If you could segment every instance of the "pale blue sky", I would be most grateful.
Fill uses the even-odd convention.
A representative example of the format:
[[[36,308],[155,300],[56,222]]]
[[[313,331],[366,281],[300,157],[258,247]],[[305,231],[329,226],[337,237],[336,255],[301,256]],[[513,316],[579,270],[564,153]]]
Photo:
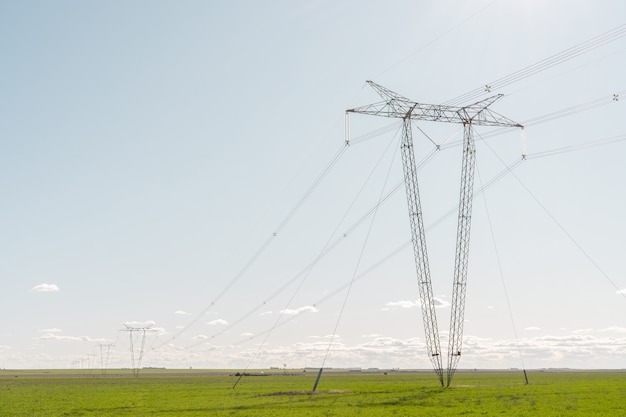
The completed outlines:
[[[410,240],[404,193],[400,188],[377,213],[368,240],[369,219],[349,235],[302,280],[297,274],[316,258],[335,230],[340,236],[402,178],[396,128],[359,144],[358,137],[395,121],[351,116],[352,143],[326,178],[273,239],[269,238],[344,143],[344,110],[378,101],[364,81],[370,79],[414,100],[434,104],[445,102],[625,24],[626,4],[621,1],[317,1],[303,2],[193,1],[78,2],[0,2],[0,290],[5,298],[0,307],[0,368],[59,368],[84,365],[99,343],[116,343],[109,366],[130,366],[128,335],[118,332],[124,322],[155,322],[144,365],[174,367],[319,366],[346,292],[330,296],[352,279],[361,249],[366,244],[358,275]],[[622,368],[626,362],[626,298],[617,291],[626,288],[624,199],[626,140],[610,144],[526,161],[514,170],[524,187],[510,173],[488,190],[486,198],[505,278],[500,277],[482,196],[475,200],[469,271],[464,355],[459,367],[521,367],[503,284],[504,279],[526,367]],[[626,35],[492,92],[506,94],[492,109],[520,122],[602,98],[604,104],[525,129],[528,154],[626,135],[626,94],[611,102],[611,95],[626,90]],[[407,247],[354,285],[326,366],[428,368],[411,250]],[[425,220],[429,225],[454,206],[458,193],[460,148],[442,150],[419,174]],[[435,293],[443,302],[439,317],[442,334],[447,330],[456,226],[454,215],[427,233]],[[521,155],[519,132],[488,137],[493,130],[479,129],[489,145],[478,143],[478,167],[483,183],[490,179]],[[437,144],[458,131],[458,126],[419,124]],[[418,159],[430,152],[434,146],[414,129]],[[298,317],[275,329],[258,349],[282,309]],[[524,185],[589,255],[590,261],[525,189]],[[382,154],[383,158],[352,209],[347,210]],[[268,239],[272,242],[255,258]]]

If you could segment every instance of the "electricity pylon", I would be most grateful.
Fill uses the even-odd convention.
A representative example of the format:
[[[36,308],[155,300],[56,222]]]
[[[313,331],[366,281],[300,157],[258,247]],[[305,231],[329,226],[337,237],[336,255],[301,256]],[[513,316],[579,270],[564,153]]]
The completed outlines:
[[[147,326],[137,327],[132,326],[124,322],[125,329],[119,331],[127,331],[129,334],[130,351],[131,359],[131,364],[133,376],[137,377],[141,369],[141,365],[143,357],[145,345],[146,333],[156,331],[150,327],[153,325],[151,324]],[[139,350],[139,355],[136,361],[135,356],[135,350],[133,333],[137,333],[141,333],[141,344]]]
[[[379,94],[383,101],[348,110],[346,112],[402,119],[403,123],[401,150],[409,215],[422,314],[429,358],[442,386],[449,386],[461,355],[466,289],[473,192],[475,157],[475,147],[473,135],[473,125],[524,128],[519,124],[487,108],[504,95],[499,94],[473,104],[461,107],[457,106],[423,104],[412,101],[371,81],[366,82]],[[439,335],[426,244],[413,144],[411,125],[412,120],[417,120],[463,124],[464,130],[462,168],[455,259],[446,381],[444,379]]]
[[[99,343],[98,344],[100,351],[100,366],[102,375],[106,374],[106,371],[108,367],[108,363],[111,349],[115,346],[114,344],[110,343],[107,344]],[[104,352],[106,349],[106,357],[104,353]]]

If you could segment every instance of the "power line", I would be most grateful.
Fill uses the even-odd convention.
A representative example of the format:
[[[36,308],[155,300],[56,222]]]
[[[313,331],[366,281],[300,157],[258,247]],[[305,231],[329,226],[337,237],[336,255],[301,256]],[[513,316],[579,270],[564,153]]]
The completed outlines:
[[[327,348],[316,380],[312,390],[314,393],[316,390],[323,370],[329,355],[333,343],[336,337],[337,331],[345,310],[351,291],[356,279],[371,233],[376,217],[378,210],[375,210],[364,240],[349,284],[342,304],[338,315],[334,329]],[[380,202],[383,197],[385,189],[387,185],[393,164],[390,163],[383,185],[380,192],[378,201]],[[381,204],[377,204],[378,208]],[[393,162],[394,158],[390,161]]]
[[[375,78],[378,78],[382,75],[388,72],[417,54],[419,52],[431,45],[463,25],[489,8],[500,0],[495,0],[473,13],[458,23],[452,26],[421,46],[419,47],[410,54],[385,70],[376,75]]]
[[[354,283],[359,281],[367,276],[375,270],[389,261],[412,245],[411,239],[403,243],[387,254],[356,276]],[[508,172],[517,168],[524,160],[520,158],[507,166],[484,184],[483,184],[479,190],[475,191],[473,198],[476,198],[494,185],[500,180],[505,177]],[[436,220],[425,227],[425,231],[429,232],[437,227],[457,212],[458,206],[454,205]],[[235,344],[237,346],[254,339],[287,324],[297,317],[293,316],[275,325],[270,328],[251,336]],[[348,288],[350,281],[337,288],[320,299],[313,302],[312,305],[318,306],[337,295]],[[371,215],[375,212],[375,208],[381,206],[383,201],[379,201],[372,210],[368,211],[368,215],[361,217],[357,223],[353,224],[353,229],[365,221]],[[396,192],[402,185],[403,181],[398,186],[394,187]],[[391,192],[388,192],[385,197],[389,196]]]
[[[594,147],[603,146],[610,144],[626,141],[626,134],[623,134],[611,137],[580,144],[567,146],[530,154],[526,155],[526,159],[534,159],[546,157],[580,150],[587,149]]]
[[[565,108],[527,120],[524,125],[527,127],[551,121],[560,118],[580,113],[584,111],[593,109],[601,106],[618,102],[620,97],[626,95],[626,90],[621,91],[608,95],[583,103],[573,106]]]
[[[626,90],[622,90],[616,93],[612,93],[577,105],[571,106],[525,120],[521,124],[526,127],[530,127],[549,122],[565,117],[571,116],[586,111],[610,104],[614,104],[620,102],[620,97],[626,96]],[[477,142],[489,138],[511,132],[514,129],[506,128],[502,128],[491,131],[481,135],[476,140]],[[463,142],[459,140],[440,145],[441,149],[446,149],[458,146]]]
[[[401,127],[401,122],[396,121],[390,124],[389,124],[377,129],[356,137],[350,139],[350,144],[353,145],[359,144],[364,142],[378,137],[386,133],[393,131],[395,131]]]
[[[474,100],[486,94],[490,93],[514,83],[577,57],[626,36],[626,24],[624,24],[592,38],[544,59],[536,63],[523,68],[513,73],[493,81],[450,100],[443,103],[446,105],[456,105]]]
[[[211,310],[216,303],[239,281],[248,270],[260,257],[270,245],[280,232],[294,216],[304,203],[313,193],[336,164],[349,146],[345,143],[335,154],[315,179],[295,205],[280,222],[273,231],[272,235],[267,238],[252,256],[222,290],[211,302],[211,303],[198,314],[194,318],[189,324],[181,329],[170,338],[162,343],[160,347],[176,339],[192,326],[196,324],[207,312]]]
[[[600,266],[573,236],[557,219],[547,208],[513,171],[509,171],[520,185],[540,207],[553,222],[578,249],[596,269],[617,291],[621,295],[626,299],[626,294],[608,275]],[[505,164],[500,157],[490,145],[485,141],[484,143],[498,159],[501,163]]]
[[[405,180],[401,180],[388,191],[368,210],[346,228],[329,244],[325,246],[318,256],[262,302],[233,322],[226,328],[212,335],[209,339],[213,339],[230,330],[234,326],[244,321],[276,297],[292,284],[299,278],[306,274],[324,257],[334,250],[351,234],[357,229],[381,206],[388,201],[398,191],[402,188]],[[542,158],[557,155],[563,153],[581,150],[626,141],[626,134],[587,143],[569,146],[526,155],[525,160]],[[509,164],[485,183],[481,184],[481,188],[475,192],[474,198],[478,197],[504,177],[511,171],[517,168],[525,159],[520,158]],[[426,227],[426,231],[436,228],[456,212],[458,207],[454,206],[433,222]],[[418,165],[418,171],[430,162],[438,150],[434,148]],[[187,349],[206,342],[204,340],[195,344],[189,345]],[[478,141],[482,140],[491,135],[483,135]]]
[[[206,313],[225,295],[264,252],[272,242],[275,236],[288,222],[302,206],[329,172],[336,164],[347,148],[343,146],[328,163],[291,210],[275,228],[276,232],[265,241],[239,272],[210,304],[186,326],[167,341],[174,340],[190,327],[196,324],[200,319]],[[522,124],[526,126],[532,126],[593,109],[601,106],[618,102],[620,98],[626,94],[626,89],[583,103],[562,109],[529,119]],[[526,159],[534,159],[577,150],[623,141],[626,137],[622,135],[587,144],[576,145],[527,155]],[[405,181],[400,181],[375,205],[349,228],[344,231],[344,236],[351,233],[355,229],[373,213],[397,191],[402,187]],[[397,129],[401,126],[401,122],[395,122],[360,136],[350,139],[350,144],[358,144]],[[446,149],[460,145],[461,141],[448,142],[454,136],[452,135],[438,145],[419,163],[418,170],[427,164],[434,157],[438,150]],[[505,133],[511,130],[506,128],[493,131],[483,135],[479,135],[479,140]],[[418,128],[430,141],[435,143],[423,130]],[[331,251],[340,242],[338,241],[327,249]],[[249,316],[260,307],[258,307],[247,314]],[[501,172],[499,176],[505,175],[507,172]],[[239,323],[242,319],[234,323]]]
[[[585,103],[540,116],[529,120],[530,125],[542,123],[590,109],[602,105],[617,101],[624,91]],[[540,158],[595,146],[599,146],[626,140],[626,134],[586,144],[577,145],[528,155],[528,159]],[[401,187],[405,181],[401,181],[395,186],[367,213],[345,230],[344,237],[355,229],[371,215]],[[378,136],[392,129],[397,129],[399,123],[394,123],[361,137],[365,140],[372,137]],[[492,185],[523,161],[519,160],[512,165],[502,171],[488,183],[486,187]],[[315,182],[307,191],[304,197],[299,200],[297,204],[286,217],[287,221],[305,201],[312,192],[312,188],[316,186]],[[265,245],[271,243],[271,237],[266,242],[245,266],[240,275],[265,251]],[[443,144],[435,148],[420,164],[420,168],[427,163],[436,153],[438,149],[445,149],[455,144]],[[174,336],[172,340],[194,324],[215,304],[213,302],[185,328]],[[435,227],[456,211],[456,207],[449,212],[428,228]],[[343,239],[339,239],[327,248],[323,255],[333,250]],[[214,301],[222,297],[235,283],[231,282]],[[500,130],[491,134],[482,135],[481,139],[505,132]],[[291,281],[274,294],[271,299],[293,282]],[[250,312],[244,317],[233,324],[237,324],[259,308]],[[329,170],[334,163],[330,162],[323,172]],[[304,271],[296,276],[302,276],[310,266],[306,267]],[[277,230],[286,224],[285,219]],[[480,194],[481,190],[476,195]]]
[[[547,151],[535,154],[529,154],[526,159],[532,159],[551,156],[561,153],[585,149],[594,146],[601,146],[622,141],[626,141],[626,134],[614,137],[597,141],[586,144],[579,145]],[[411,241],[406,241],[377,261],[357,276],[353,282],[357,282],[366,277],[372,272],[380,267],[411,246]],[[512,163],[508,164],[498,173],[485,183],[481,183],[481,188],[475,192],[473,198],[475,198],[483,194],[490,188],[510,173],[512,173],[525,159],[519,158]],[[401,188],[403,181],[396,185],[371,209],[356,222],[351,225],[347,230],[353,231],[371,215],[375,212],[376,208],[384,203],[390,196]],[[271,328],[260,332],[254,335],[249,336],[234,345],[236,346],[249,341],[285,325],[291,322],[296,317],[291,317],[279,323],[275,323]],[[454,214],[457,210],[457,206],[454,206],[425,228],[427,232],[437,227]],[[351,283],[346,283],[330,292],[322,298],[314,301],[312,305],[318,306],[323,304],[328,300],[334,297],[346,289]],[[609,277],[610,282],[619,292],[619,287],[612,282]],[[336,241],[328,250],[332,250],[339,241]],[[619,293],[626,297],[626,292]],[[425,165],[424,161],[420,166]]]
[[[330,245],[325,246],[318,256],[291,279],[260,304],[252,309],[225,329],[211,336],[212,340],[249,317],[281,293],[297,279],[307,273],[323,257],[331,252],[353,232],[365,222],[377,209],[391,198],[404,185],[404,179],[396,184],[374,205],[354,222],[347,227]],[[619,142],[626,141],[626,134],[582,144],[559,148],[526,155],[527,160],[552,156],[562,153],[576,151],[598,146],[602,146]],[[485,183],[481,184],[481,188],[474,193],[474,198],[479,196],[519,166],[525,160],[521,158],[507,165],[498,173]],[[378,261],[372,266],[357,277],[357,281],[391,259],[409,246],[411,242],[407,241],[389,254]],[[454,214],[458,208],[454,206],[425,228],[429,231],[437,227]],[[270,332],[290,322],[293,318],[274,324],[271,329],[263,331],[255,335],[250,336],[238,343],[240,344]],[[313,306],[323,304],[326,300],[335,296],[348,286],[343,285],[323,298],[314,302]],[[435,147],[418,165],[418,170],[427,165],[437,152]],[[189,349],[206,342],[204,340],[183,349]],[[477,141],[482,140],[491,135],[487,134],[480,137]],[[446,145],[438,149],[447,149]]]
[[[259,304],[251,309],[241,317],[222,330],[212,335],[210,340],[226,332],[259,310],[289,287],[299,278],[303,277],[298,288],[301,286],[318,263],[348,237],[349,234],[360,225],[363,221],[367,219],[373,210],[382,204],[381,202],[374,206],[369,212],[338,235],[337,232],[344,222],[350,212],[368,184],[377,168],[382,161],[385,155],[393,141],[390,141],[386,149],[381,155],[377,162],[372,169],[358,192],[355,196],[335,229],[331,234],[327,242],[317,256],[307,265],[273,293]],[[385,202],[402,184],[402,181],[395,188],[384,197]],[[288,304],[284,309],[288,308],[292,300],[295,296],[295,293]],[[188,347],[195,346],[205,342],[201,341]]]
[[[486,214],[490,233],[498,268],[500,279],[502,284],[510,318],[521,363],[526,384],[528,384],[528,379],[522,353],[512,309],[508,293],[501,261],[496,240],[492,222],[487,202],[486,193],[483,192],[482,195]],[[482,181],[479,169],[477,171],[480,185],[482,186]]]
[[[255,354],[250,360],[246,368],[240,373],[240,377],[236,381],[233,386],[234,389],[258,356],[261,350],[273,332],[278,326],[283,316],[283,312],[287,310],[318,263],[338,242],[343,241],[343,238],[332,245],[333,239],[349,214],[370,180],[389,149],[394,142],[390,141],[387,147],[380,157],[349,206],[316,258],[299,273],[282,286],[269,297],[264,300],[262,304],[249,311],[245,316],[233,323],[233,325],[237,324],[257,311],[269,301],[274,298],[294,282],[298,277],[303,277],[286,304],[279,314],[274,324],[267,333],[265,338],[259,345]],[[225,329],[220,333],[226,332]],[[342,236],[346,237],[346,233]]]

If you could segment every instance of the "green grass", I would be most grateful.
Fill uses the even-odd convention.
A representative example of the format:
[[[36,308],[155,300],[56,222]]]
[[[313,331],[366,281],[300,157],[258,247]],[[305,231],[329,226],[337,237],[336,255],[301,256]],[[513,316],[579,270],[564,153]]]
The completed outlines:
[[[127,372],[109,372],[106,376],[68,371],[36,372],[0,371],[0,416],[46,416],[439,416],[593,416],[626,417],[626,372],[529,372],[530,385],[525,385],[520,373],[491,372],[461,372],[456,375],[451,389],[440,389],[433,374],[412,372],[374,373],[350,373],[328,372],[323,375],[316,394],[310,393],[315,377],[313,372],[244,377],[234,390],[235,377],[220,371],[176,371],[148,370],[135,379]]]

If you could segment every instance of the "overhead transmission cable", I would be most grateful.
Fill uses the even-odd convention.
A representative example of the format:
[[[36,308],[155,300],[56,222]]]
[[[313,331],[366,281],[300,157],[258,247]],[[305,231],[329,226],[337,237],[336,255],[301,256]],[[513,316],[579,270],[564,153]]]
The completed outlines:
[[[393,131],[395,131],[401,127],[402,123],[398,121],[394,121],[394,122],[381,127],[377,129],[356,137],[350,138],[350,144],[352,145],[359,144],[364,142],[378,137],[386,133]]]
[[[324,256],[329,252],[329,248],[333,247],[343,239],[336,241],[333,245],[333,239],[358,200],[380,164],[389,150],[394,141],[391,140],[366,178],[361,187],[344,213],[342,217],[324,245],[314,260],[306,266],[304,270],[297,274],[282,286],[269,297],[264,300],[262,304],[249,312],[242,318],[233,324],[237,324],[257,311],[269,301],[275,297],[299,278],[303,276],[299,283],[286,304],[279,313],[277,318],[264,339],[259,345],[255,354],[250,360],[244,371],[240,373],[240,377],[236,381],[233,386],[234,389],[246,372],[258,356],[261,350],[273,332],[278,326],[286,310],[290,307],[293,301],[309,277],[313,270]],[[347,237],[347,233],[343,233],[343,238]]]
[[[588,110],[619,101],[620,96],[626,95],[626,90],[623,90],[616,93],[598,98],[578,105],[569,107],[540,116],[527,120],[525,126],[532,126],[575,114]]]
[[[576,151],[586,149],[590,147],[601,146],[623,141],[626,141],[626,134],[611,138],[599,140],[584,144],[550,150],[533,154],[528,154],[525,159],[520,158],[509,164],[506,164],[504,168],[485,183],[481,183],[480,189],[474,192],[474,199],[481,195],[506,176],[514,171],[524,160],[528,160],[552,156],[562,153]],[[357,276],[355,282],[364,278],[373,271],[386,263],[411,246],[411,241],[409,240],[400,245],[392,251],[380,259],[367,269]],[[402,187],[404,180],[397,184],[376,204],[348,228],[347,231],[352,231],[356,229],[375,212],[377,208],[385,202],[396,192]],[[457,212],[458,207],[455,205],[434,221],[424,229],[428,232],[437,227]],[[337,295],[348,287],[349,283],[339,287],[312,304],[317,306],[321,304]],[[248,337],[234,345],[239,345],[267,333],[270,330],[266,330]],[[276,327],[280,327],[288,323],[296,317],[293,317],[278,324]],[[329,249],[331,249],[340,241],[336,241]],[[419,165],[421,167],[426,164],[423,160]],[[619,287],[613,283],[614,287],[619,290]],[[505,163],[500,159],[503,164]]]
[[[318,306],[323,304],[345,290],[350,285],[361,280],[411,246],[410,240],[401,244],[356,276],[354,282],[351,281],[340,286],[323,297],[313,302],[313,305]],[[484,193],[508,174],[513,172],[525,159],[519,158],[512,163],[507,165],[498,173],[485,183],[481,183],[480,189],[474,192],[474,198],[476,198]],[[402,186],[404,181],[401,181],[378,203],[356,222],[352,224],[348,230],[354,230],[375,212],[375,208],[384,203],[390,196]],[[297,317],[293,316],[265,330],[234,343],[234,347],[255,339],[289,323]],[[426,227],[427,232],[437,227],[450,217],[456,213],[458,207],[454,206],[433,222]],[[529,154],[526,159],[531,159],[550,156],[563,152],[568,152],[583,149],[579,146],[573,146],[572,149],[563,149],[551,151],[547,151],[539,155],[533,154]],[[593,142],[596,146],[606,145],[618,141],[616,140],[610,141],[605,140]],[[626,140],[626,133],[617,139],[621,141]],[[620,293],[626,297],[626,294],[620,290]],[[615,288],[620,289],[613,283],[612,283]]]
[[[479,96],[494,89],[500,88],[535,74],[556,65],[576,57],[589,51],[607,44],[626,35],[626,25],[622,25],[605,33],[552,56],[495,81],[449,101],[445,103],[449,105]],[[278,225],[272,234],[261,246],[239,272],[208,306],[187,325],[173,336],[168,341],[174,340],[192,326],[218,302],[256,261],[282,229],[295,214],[317,187],[339,159],[345,150],[345,146],[343,146],[325,168],[293,208]],[[495,1],[479,11],[479,12],[492,5]],[[478,12],[466,19],[467,20],[474,16]]]
[[[528,384],[528,378],[520,344],[516,326],[505,280],[502,264],[499,253],[497,243],[489,209],[485,192],[483,192],[482,196],[486,214],[490,233],[498,268],[499,276],[502,284],[511,323],[520,360],[522,367],[525,383]],[[480,174],[480,171],[477,167],[476,171],[478,175],[479,182],[482,189],[482,178]]]
[[[411,245],[411,241],[406,241],[367,269],[362,272],[355,278],[354,282],[356,283],[387,262],[405,250]],[[271,331],[288,324],[293,320],[297,318],[297,316],[291,316],[287,319],[282,321],[275,326],[269,328],[247,337],[239,342],[234,344],[234,346],[239,346]],[[318,306],[333,298],[347,289],[350,285],[350,281],[338,287],[334,290],[328,293],[323,297],[315,301],[313,305]]]
[[[549,121],[617,101],[626,91],[626,89],[609,97],[605,97],[540,116],[530,119],[523,124],[527,125],[533,125]],[[533,159],[595,146],[599,146],[626,140],[626,134],[586,144],[576,145],[527,155],[527,159]],[[343,145],[341,149],[335,156],[312,185],[280,224],[276,230],[281,230],[315,188],[337,161],[345,149]],[[169,341],[173,340],[198,321],[226,292],[261,254],[273,239],[268,239],[224,291],[200,314],[187,326],[172,337]],[[358,144],[397,128],[400,123],[395,122],[377,130],[352,139],[350,144]],[[426,156],[417,169],[425,166],[438,150],[455,146],[456,142],[449,143],[455,132]],[[354,230],[376,210],[379,205],[375,205],[369,212],[347,229],[344,235]],[[383,198],[380,203],[383,203],[402,187],[404,181],[400,181]],[[484,135],[485,138],[504,133],[505,129],[501,129]],[[455,207],[438,221],[433,226],[437,225],[455,212]],[[493,183],[506,174],[506,169],[490,181]],[[333,249],[341,241],[337,241],[330,246],[324,255]],[[518,160],[510,169],[514,169],[522,160]]]
[[[444,103],[444,105],[456,105],[475,100],[485,94],[497,90],[548,69],[577,57],[626,36],[626,23],[606,32],[535,63],[506,76],[500,78],[450,100]]]
[[[614,29],[536,63],[510,75],[497,80],[487,85],[487,90],[503,87],[587,52],[609,43],[626,35],[626,25],[622,25]],[[523,123],[526,127],[543,123],[574,114],[619,100],[620,96],[624,94],[626,90],[607,96],[589,102],[567,108],[531,119]],[[277,234],[304,203],[323,178],[322,174],[303,196],[292,210],[278,226],[273,236]],[[368,134],[355,138],[354,143],[359,143],[380,135],[397,128],[398,123],[392,123]],[[447,103],[468,100],[473,95],[479,96],[484,93],[483,89],[477,89]],[[240,275],[244,273],[272,240],[268,240],[245,267]],[[437,149],[454,146],[454,143],[437,145]],[[609,139],[606,143],[623,140],[620,137]],[[435,143],[423,130],[417,127],[433,144]],[[325,170],[333,166],[336,160],[332,160]],[[488,137],[500,133],[496,131],[489,135],[483,135]],[[225,290],[229,289],[238,278],[236,278]],[[534,159],[540,155],[532,155]],[[565,150],[557,150],[554,152],[561,152]],[[596,144],[591,146],[600,146]],[[341,151],[345,150],[344,146]]]
[[[414,56],[419,52],[429,46],[438,41],[445,36],[452,32],[466,23],[492,6],[500,0],[495,0],[482,8],[476,11],[458,23],[452,26],[419,47],[407,56],[378,74],[373,78],[378,78],[392,69]]]
[[[338,328],[344,313],[353,285],[356,280],[361,263],[376,219],[378,210],[374,212],[365,237],[350,281],[343,301],[330,339],[326,351],[312,391],[316,391],[322,373],[334,341],[336,337]],[[378,202],[382,200],[391,172],[397,151],[400,147],[396,145],[396,150],[389,166],[386,177],[380,192]],[[378,208],[381,204],[377,204]]]
[[[593,57],[592,59],[579,63],[578,65],[569,67],[560,72],[556,72],[542,79],[529,83],[525,83],[525,85],[517,89],[509,91],[508,95],[513,95],[525,89],[546,83],[549,83],[556,79],[557,80],[562,79],[567,74],[575,72],[592,64],[600,65],[599,62],[616,55],[623,55],[626,50],[626,47],[614,49],[599,57]],[[605,66],[610,66],[610,64],[606,64]]]
[[[323,257],[334,250],[343,240],[355,230],[377,210],[379,206],[388,201],[404,184],[404,180],[401,180],[390,189],[378,203],[373,206],[358,219],[354,222],[331,244],[314,260],[293,277],[290,281],[283,285],[268,298],[245,314],[226,328],[212,335],[209,339],[213,339],[249,317],[281,293],[311,268]],[[551,156],[562,153],[575,151],[592,147],[602,146],[626,140],[626,134],[592,142],[528,154],[525,159],[533,159]],[[604,100],[597,100],[529,119],[528,124],[535,124],[545,121],[553,120],[557,114],[566,115],[571,114],[569,109],[577,108],[579,112],[595,107],[588,104],[595,102],[599,105],[610,103],[612,98],[607,102],[605,97]],[[491,179],[475,193],[476,197],[496,183],[524,161],[520,158],[505,168]],[[424,158],[418,165],[418,170],[426,166],[439,150],[447,149],[456,145],[456,142],[447,143],[459,132],[457,130],[429,153]],[[455,206],[434,222],[428,226],[427,230],[437,227],[456,212],[458,206]],[[484,134],[477,140],[481,142],[485,138],[505,133],[505,129],[500,129],[491,133]],[[376,131],[378,135],[386,133],[390,127],[398,128],[401,123],[394,123]],[[351,139],[351,144],[360,143],[359,138],[371,138],[370,133]],[[203,340],[191,345],[187,349],[207,342]],[[407,242],[402,247],[406,247],[411,242]]]
[[[626,90],[621,90],[621,91],[607,95],[573,106],[571,106],[548,113],[543,115],[537,116],[522,122],[525,128],[548,122],[565,117],[577,114],[586,111],[594,109],[602,106],[619,102],[622,96],[626,95]],[[510,132],[513,129],[507,128],[500,128],[481,135],[476,141],[479,141]],[[460,146],[463,141],[457,140],[449,143],[440,145],[442,149],[447,149],[453,147]]]
[[[626,134],[613,138],[591,142],[591,144],[578,145],[527,155],[527,160],[537,158],[552,156],[561,153],[574,151],[583,149],[593,146],[600,146],[626,140]],[[354,283],[366,277],[372,272],[392,259],[399,254],[408,249],[412,245],[410,240],[403,243],[356,276]],[[525,159],[519,158],[512,163],[507,165],[498,173],[485,183],[481,183],[481,188],[474,193],[474,199],[484,193],[508,174],[513,172]],[[374,213],[377,207],[381,205],[390,198],[390,196],[402,187],[404,181],[396,185],[375,205],[366,214],[361,217],[346,230],[352,231],[359,227],[365,220]],[[271,327],[254,335],[248,336],[233,345],[237,346],[255,339],[289,323],[297,317],[293,316]],[[425,228],[427,232],[437,227],[457,212],[456,205],[446,212],[436,220]],[[346,283],[327,294],[324,297],[313,302],[313,305],[318,306],[323,304],[327,301],[345,290],[351,283]],[[343,240],[336,240],[328,249],[325,253],[326,254]],[[428,157],[419,164],[419,168],[423,166],[429,158]],[[615,288],[619,287],[613,284]],[[432,158],[432,154],[428,155]]]
[[[355,282],[359,281],[412,245],[411,240],[408,240],[383,257],[356,276]],[[474,198],[476,198],[494,185],[510,171],[514,169],[522,163],[523,159],[519,158],[493,177],[478,190],[474,194]],[[457,212],[458,207],[455,205],[432,223],[425,227],[425,231],[428,232],[437,227]],[[383,199],[376,204],[368,212],[352,225],[350,229],[354,230],[366,220],[384,203],[384,199],[389,197],[392,192],[388,192]],[[322,298],[315,301],[312,305],[318,306],[342,292],[350,285],[350,281],[329,293]],[[249,336],[235,345],[239,345],[254,339],[269,332],[271,329],[267,329],[254,335]],[[281,322],[275,327],[280,327],[288,323],[296,317],[293,316],[288,319]],[[394,192],[398,190],[402,185],[404,180],[399,185],[394,187]]]
[[[301,207],[336,164],[347,149],[348,144],[344,144],[339,150],[309,187],[307,190],[296,204],[275,229],[273,233],[274,238],[278,234]]]
[[[337,235],[336,233],[340,225],[342,225],[348,213],[349,213],[367,184],[383,158],[385,153],[383,153],[365,181],[361,189],[354,198],[350,206],[346,211],[342,219],[330,239],[334,236],[337,236],[333,242],[329,241],[315,258],[288,281],[266,298],[259,304],[251,309],[249,311],[226,327],[212,335],[209,339],[213,339],[222,334],[228,331],[234,326],[240,323],[261,309],[295,282],[299,278],[308,274],[322,258],[331,252],[354,230],[371,215],[371,212],[375,210],[376,206],[373,207],[364,215],[345,229],[341,234]],[[388,200],[402,185],[404,181],[400,181],[393,189],[384,196],[383,202]],[[432,158],[434,151],[421,163],[425,164]],[[190,348],[205,342],[204,340],[188,346]],[[380,201],[378,205],[383,204]]]
[[[270,245],[274,239],[292,218],[316,189],[336,164],[349,146],[345,143],[335,154],[320,173],[315,179],[295,205],[281,221],[274,230],[272,234],[265,240],[259,248],[222,290],[211,302],[208,306],[195,316],[193,320],[187,325],[174,334],[171,338],[164,342],[160,346],[170,342],[178,337],[190,327],[197,323],[207,312],[211,310],[216,303],[234,286]]]
[[[573,145],[539,152],[528,154],[525,159],[534,159],[546,157],[569,152],[601,146],[626,141],[626,134],[622,134],[620,135],[614,136],[607,138],[581,144]]]
[[[226,332],[249,317],[262,308],[270,301],[280,294],[301,276],[305,275],[325,256],[336,248],[348,236],[365,222],[375,211],[392,197],[404,184],[404,178],[396,184],[374,205],[366,212],[348,227],[331,243],[326,245],[317,257],[267,298],[236,320],[226,327],[210,336],[208,340],[213,339]],[[417,166],[418,171],[430,162],[441,147],[437,146],[430,151]],[[202,340],[186,347],[191,348],[206,342],[206,340]],[[456,134],[456,132],[446,138],[442,143],[446,143],[449,140]],[[382,155],[375,167],[370,174],[370,177],[382,159]],[[351,208],[346,211],[346,213],[340,224],[342,223]],[[361,190],[350,207],[355,203]],[[369,181],[369,176],[363,186]],[[450,211],[454,212],[455,208]]]
[[[617,293],[626,298],[626,291],[623,291],[609,276],[573,236],[558,220],[536,196],[515,173],[511,169],[510,173],[520,185],[540,207],[553,222],[565,235],[572,243],[596,269],[617,291]],[[491,146],[485,141],[485,144],[502,164],[506,166],[504,162]]]
[[[347,236],[355,230],[377,210],[379,206],[388,201],[404,184],[404,180],[401,180],[390,189],[377,204],[373,206],[352,224],[331,244],[325,247],[325,251],[293,277],[290,281],[283,285],[268,298],[222,330],[212,335],[210,339],[215,338],[249,317],[285,290],[297,279],[307,272],[318,261],[336,248],[343,240]],[[569,152],[626,141],[626,134],[616,136],[591,142],[534,153],[526,155],[527,160],[546,157]],[[447,149],[455,145],[455,142],[447,144],[458,131],[456,131],[439,145],[430,151],[418,165],[418,170],[426,166],[439,150]],[[524,161],[520,158],[501,171],[479,190],[475,193],[478,195],[490,187]],[[552,117],[557,114],[569,115],[568,108],[530,119],[530,124],[536,124],[540,121],[547,120],[548,116]],[[457,211],[456,205],[428,227],[428,229],[436,227]],[[592,108],[587,103],[575,107],[582,111]],[[488,133],[481,136],[477,141],[481,141],[488,137],[496,135]],[[206,342],[204,340],[188,346],[190,348]],[[505,133],[502,129],[493,133],[500,134]],[[388,126],[398,127],[398,122]],[[606,99],[601,102],[606,105]],[[592,101],[600,103],[598,99]],[[355,143],[354,138],[351,143]]]

